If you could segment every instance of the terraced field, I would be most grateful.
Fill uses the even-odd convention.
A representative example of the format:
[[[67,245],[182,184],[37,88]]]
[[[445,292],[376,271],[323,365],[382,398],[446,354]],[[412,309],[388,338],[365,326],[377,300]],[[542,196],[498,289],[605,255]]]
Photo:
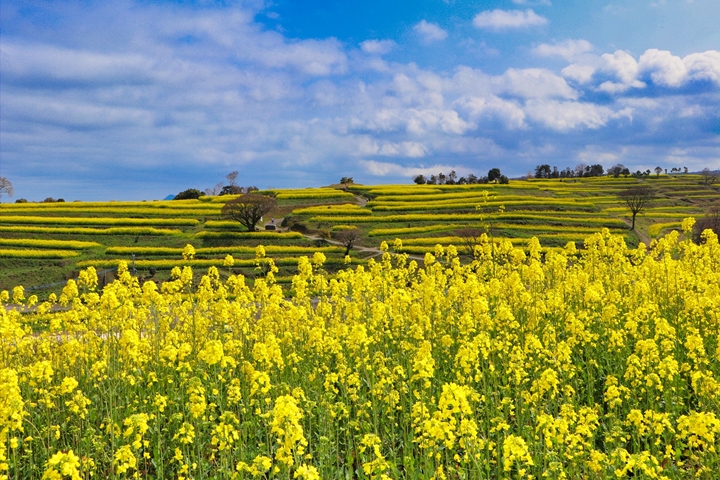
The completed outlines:
[[[345,248],[332,239],[340,232],[359,228],[363,250],[352,249],[350,263],[362,264],[379,253],[381,243],[394,244],[397,250],[418,255],[434,251],[437,245],[455,244],[466,255],[474,243],[510,240],[515,246],[526,246],[531,237],[537,237],[545,249],[561,247],[572,241],[580,249],[586,236],[603,228],[622,234],[631,247],[679,228],[683,217],[701,215],[711,203],[720,200],[720,188],[703,185],[699,175],[676,175],[638,179],[601,177],[583,179],[514,181],[506,185],[351,185],[348,191],[329,188],[264,191],[277,197],[278,209],[267,216],[286,220],[280,232],[247,232],[239,224],[221,219],[222,205],[233,196],[207,197],[197,200],[137,202],[93,202],[0,204],[0,291],[21,283],[42,296],[61,289],[64,281],[77,275],[80,269],[92,265],[99,269],[101,284],[113,279],[113,269],[123,260],[132,264],[141,278],[165,281],[174,266],[221,267],[223,274],[241,273],[251,280],[266,271],[256,260],[256,246],[265,245],[265,258],[272,258],[279,270],[277,278],[288,283],[300,257],[319,251],[326,256],[325,267],[330,273],[346,266]],[[630,212],[616,195],[625,188],[641,184],[653,187],[657,198],[638,218],[637,232],[629,231]],[[191,260],[183,257],[183,249],[190,243],[196,250]]]

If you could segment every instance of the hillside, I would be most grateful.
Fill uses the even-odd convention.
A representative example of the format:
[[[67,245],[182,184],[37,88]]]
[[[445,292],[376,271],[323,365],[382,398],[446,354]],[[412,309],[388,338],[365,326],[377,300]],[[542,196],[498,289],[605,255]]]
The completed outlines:
[[[264,245],[266,255],[279,266],[278,280],[287,283],[295,272],[298,258],[320,251],[327,257],[325,268],[331,272],[346,266],[345,248],[331,239],[339,232],[356,227],[361,233],[359,244],[367,248],[351,250],[351,265],[359,265],[378,254],[382,241],[392,245],[397,237],[403,242],[394,246],[398,251],[420,256],[435,250],[435,245],[457,245],[462,255],[484,233],[497,243],[505,239],[523,247],[531,237],[537,237],[544,248],[557,248],[573,241],[581,249],[584,237],[603,228],[622,234],[629,245],[647,242],[679,227],[683,217],[702,215],[712,203],[720,200],[720,187],[704,185],[699,175],[665,175],[640,178],[606,177],[513,181],[509,184],[445,185],[351,185],[348,191],[330,188],[262,191],[276,196],[279,207],[265,218],[285,219],[285,227],[277,232],[247,232],[238,224],[220,219],[222,206],[230,197],[203,197],[199,200],[130,202],[92,202],[0,204],[0,291],[20,284],[42,298],[53,291],[59,291],[67,279],[75,277],[83,267],[96,266],[102,284],[113,279],[113,267],[126,260],[142,279],[168,280],[173,266],[193,265],[199,272],[214,264],[223,274],[240,273],[251,279],[265,272],[257,269],[255,246]],[[653,188],[656,199],[638,216],[636,232],[629,230],[631,212],[616,194],[637,184]],[[192,244],[196,252],[192,260],[182,259],[185,245]],[[230,268],[224,258],[231,254],[235,262]]]

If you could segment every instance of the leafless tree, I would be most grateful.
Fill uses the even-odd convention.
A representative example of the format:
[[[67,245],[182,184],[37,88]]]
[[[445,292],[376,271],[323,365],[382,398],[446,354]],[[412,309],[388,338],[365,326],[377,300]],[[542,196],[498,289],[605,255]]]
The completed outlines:
[[[701,233],[708,229],[711,230],[720,237],[720,205],[714,205],[708,210],[704,218],[701,219],[696,222],[693,229],[693,236],[696,243],[700,243],[702,240]]]
[[[225,177],[230,185],[234,186],[236,185],[236,181],[239,174],[239,172],[237,171],[233,171],[228,174]]]
[[[14,195],[14,191],[12,183],[5,177],[0,177],[0,198],[2,198],[3,194],[7,194],[10,198]]]
[[[263,216],[277,207],[277,201],[272,197],[256,194],[245,194],[229,201],[223,206],[221,213],[222,217],[228,219],[236,221],[243,225],[250,231],[254,231],[257,223],[261,220]]]
[[[206,188],[204,191],[205,195],[211,196],[215,196],[219,195],[223,187],[224,186],[222,182],[220,182],[213,187],[211,188]]]
[[[477,228],[467,227],[468,228],[463,228],[456,231],[456,235],[460,237],[462,245],[465,249],[467,254],[473,258],[475,254],[475,248],[480,242],[483,231]]]
[[[712,185],[717,182],[720,177],[720,173],[716,171],[712,171],[707,168],[704,168],[701,173],[703,180],[704,185]]]
[[[632,212],[632,223],[631,230],[634,230],[636,215],[642,211],[647,205],[650,202],[654,199],[654,192],[651,188],[644,186],[638,186],[629,188],[620,192],[618,195],[625,203]]]
[[[342,244],[346,249],[344,256],[348,256],[351,250],[354,246],[357,241],[362,237],[362,233],[360,229],[354,228],[356,229],[343,230],[336,233],[334,237],[338,241],[342,243]]]

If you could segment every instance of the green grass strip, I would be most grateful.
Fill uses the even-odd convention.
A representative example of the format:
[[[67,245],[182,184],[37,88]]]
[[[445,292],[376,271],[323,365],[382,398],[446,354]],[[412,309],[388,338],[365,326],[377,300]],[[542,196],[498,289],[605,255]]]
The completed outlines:
[[[265,231],[255,232],[220,232],[202,231],[195,234],[195,238],[222,238],[245,239],[275,239],[279,240],[284,239],[299,239],[304,237],[298,232],[269,232]]]

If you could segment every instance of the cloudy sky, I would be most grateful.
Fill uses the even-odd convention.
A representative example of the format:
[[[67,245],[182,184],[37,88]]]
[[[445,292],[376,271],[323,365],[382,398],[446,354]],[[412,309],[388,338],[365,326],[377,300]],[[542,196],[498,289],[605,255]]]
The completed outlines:
[[[262,188],[321,186],[349,176],[362,183],[411,182],[412,175],[437,172],[482,175],[495,166],[510,177],[523,175],[541,162],[562,168],[584,163],[623,164],[634,170],[656,167],[720,168],[720,3],[716,0],[521,0],[487,1],[446,0],[346,1],[297,0],[201,1],[76,1],[2,0],[0,15],[0,174],[14,182],[16,196],[38,201],[48,196],[76,199],[155,199],[188,188],[211,188],[233,169],[240,172],[238,183]]]

